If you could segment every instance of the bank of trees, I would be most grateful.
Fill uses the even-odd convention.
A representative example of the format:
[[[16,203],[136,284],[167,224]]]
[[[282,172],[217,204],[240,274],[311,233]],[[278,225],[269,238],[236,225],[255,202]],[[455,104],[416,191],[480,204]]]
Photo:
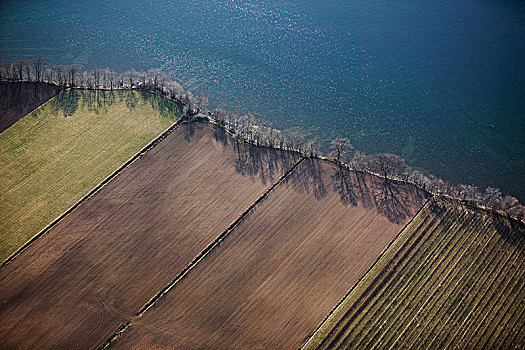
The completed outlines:
[[[111,68],[94,68],[90,70],[82,70],[78,65],[62,66],[49,63],[44,57],[40,56],[29,60],[18,60],[11,63],[0,62],[0,80],[17,81],[45,82],[55,84],[63,88],[120,89],[139,89],[161,94],[180,103],[183,107],[183,118],[190,118],[200,115],[204,115],[231,132],[238,142],[248,142],[260,146],[271,147],[299,152],[306,157],[318,157],[322,155],[320,143],[314,139],[307,139],[298,132],[288,130],[284,131],[273,128],[251,113],[241,115],[219,108],[208,112],[209,98],[204,94],[194,94],[190,91],[184,91],[181,85],[162,70],[152,69],[145,71],[130,70],[119,74]],[[462,184],[456,185],[432,175],[425,174],[408,166],[402,158],[394,154],[381,153],[374,155],[368,155],[353,149],[349,138],[336,138],[329,145],[330,151],[328,156],[337,162],[346,164],[353,169],[372,172],[384,177],[392,178],[413,183],[432,193],[448,195],[478,205],[505,212],[511,216],[520,220],[525,219],[525,208],[515,197],[503,195],[499,189],[491,187],[481,190],[475,186]]]
[[[367,171],[379,174],[381,176],[410,182],[434,194],[441,195],[447,195],[480,206],[485,207],[504,212],[513,217],[519,220],[525,220],[525,206],[521,205],[515,197],[508,195],[503,195],[499,188],[487,187],[484,191],[473,185],[457,184],[453,184],[431,174],[427,175],[423,174],[422,172],[407,165],[403,159],[397,155],[381,153],[374,155],[369,155],[356,151],[352,155],[346,154],[344,150],[349,150],[353,149],[349,143],[348,139],[337,139],[331,142],[332,151],[331,155],[337,162],[344,155],[349,160],[347,164],[352,168],[361,171]]]

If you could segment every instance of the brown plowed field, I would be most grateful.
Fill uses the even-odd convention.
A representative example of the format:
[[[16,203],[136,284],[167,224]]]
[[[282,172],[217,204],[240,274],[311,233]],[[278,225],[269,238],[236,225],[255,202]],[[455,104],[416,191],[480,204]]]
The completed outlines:
[[[74,211],[9,264],[0,270],[0,348],[69,349],[77,348],[88,349],[102,344],[123,322],[128,320],[263,193],[295,162],[291,155],[245,145],[236,146],[228,135],[209,124],[193,123],[182,125],[151,150],[125,170],[98,193]]]
[[[24,82],[20,83],[12,82],[0,82],[0,133],[15,123],[30,112],[58,93],[59,89],[54,85],[43,83]]]
[[[297,349],[336,304],[369,268],[381,252],[426,201],[426,194],[412,186],[396,183],[365,174],[352,172],[326,161],[308,160],[300,164],[285,181],[278,186],[203,260],[167,294],[117,338],[111,347],[127,349]]]

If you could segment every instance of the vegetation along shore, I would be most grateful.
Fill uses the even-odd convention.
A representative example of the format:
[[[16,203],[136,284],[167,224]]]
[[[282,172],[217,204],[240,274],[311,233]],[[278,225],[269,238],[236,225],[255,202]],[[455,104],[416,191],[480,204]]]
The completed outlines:
[[[238,142],[246,142],[261,146],[297,151],[308,157],[327,157],[358,171],[369,172],[393,179],[410,182],[433,194],[451,197],[469,204],[496,211],[519,220],[525,220],[525,208],[513,195],[503,194],[498,188],[488,187],[484,190],[469,184],[454,184],[430,174],[425,174],[419,170],[411,167],[398,155],[385,153],[372,155],[366,154],[354,149],[349,138],[338,138],[332,141],[329,149],[324,150],[315,139],[308,139],[298,133],[286,130],[278,130],[266,124],[262,118],[249,113],[241,115],[218,108],[208,111],[208,97],[204,94],[195,94],[190,91],[185,91],[183,87],[160,69],[151,69],[147,71],[130,70],[119,74],[110,68],[95,68],[83,71],[78,65],[64,66],[47,63],[44,57],[39,56],[30,60],[18,60],[11,63],[0,62],[0,81],[25,82],[42,82],[53,85],[59,89],[138,90],[155,93],[179,103],[182,107],[182,119],[189,119],[197,116],[207,118],[221,126],[225,127]]]

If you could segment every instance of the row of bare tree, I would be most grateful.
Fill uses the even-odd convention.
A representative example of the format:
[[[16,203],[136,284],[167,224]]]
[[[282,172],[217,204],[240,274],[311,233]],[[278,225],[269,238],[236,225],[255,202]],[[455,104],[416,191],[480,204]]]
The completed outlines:
[[[45,82],[55,84],[63,88],[120,89],[143,89],[162,94],[177,101],[184,106],[184,116],[188,117],[195,116],[208,106],[208,97],[204,94],[194,94],[190,91],[185,91],[180,84],[172,79],[163,71],[159,69],[150,69],[146,71],[138,71],[133,69],[119,74],[111,68],[94,68],[90,70],[82,70],[78,65],[62,66],[48,63],[44,57],[40,56],[29,60],[18,60],[11,63],[0,62],[0,80],[9,81],[16,81]]]
[[[190,118],[206,111],[209,101],[205,94],[194,94],[190,91],[186,91],[166,73],[158,69],[151,69],[147,71],[137,71],[133,69],[123,73],[118,73],[109,68],[94,68],[83,72],[78,65],[64,66],[49,64],[42,56],[27,60],[18,60],[11,63],[0,63],[0,80],[44,82],[52,83],[62,87],[74,87],[98,89],[142,89],[161,94],[178,102],[183,106],[183,117]],[[370,155],[354,150],[348,138],[337,138],[331,142],[329,157],[359,171],[368,171],[384,176],[414,183],[432,193],[448,195],[477,205],[502,211],[519,220],[525,219],[525,206],[521,205],[515,197],[502,195],[501,190],[489,186],[483,191],[475,186],[462,184],[456,185],[432,175],[426,175],[408,166],[402,158],[394,154],[384,154]],[[238,142],[248,142],[256,145],[300,152],[307,157],[321,157],[321,147],[318,141],[304,138],[299,132],[279,130],[266,125],[263,120],[250,113],[241,116],[217,107],[211,112],[207,111],[207,116],[230,131]]]
[[[352,168],[357,170],[373,172],[385,177],[393,178],[413,183],[434,194],[446,195],[466,201],[479,206],[491,208],[504,212],[513,217],[522,221],[525,217],[525,206],[521,205],[515,197],[508,195],[503,195],[499,188],[487,187],[484,191],[473,185],[457,184],[453,184],[431,174],[427,176],[418,170],[411,168],[400,156],[393,154],[387,154],[367,155],[358,151],[352,152],[353,148],[348,138],[337,138],[331,142],[331,151],[330,156],[336,160],[345,162]]]

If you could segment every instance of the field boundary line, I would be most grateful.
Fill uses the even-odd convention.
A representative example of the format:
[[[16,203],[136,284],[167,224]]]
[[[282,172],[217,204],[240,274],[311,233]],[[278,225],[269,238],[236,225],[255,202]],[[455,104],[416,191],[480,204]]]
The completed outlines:
[[[235,220],[213,241],[196,256],[181,272],[160,291],[143,306],[134,316],[140,317],[156,303],[161,298],[165,295],[181,280],[202,260],[218,245],[225,239],[246,216],[281,183],[306,159],[306,157],[302,157],[284,174],[246,209],[241,213],[239,217]]]
[[[102,345],[97,348],[97,350],[102,350],[108,348],[115,339],[127,329],[130,325],[130,320],[126,322],[122,323],[111,336],[107,338],[107,339]]]
[[[69,208],[55,219],[43,229],[31,238],[5,260],[0,264],[0,269],[4,267],[11,262],[24,251],[28,248],[37,240],[45,234],[55,226],[70,213],[94,195],[101,189],[120,174],[123,170],[129,166],[155,146],[176,129],[184,120],[181,118],[175,122],[153,139],[130,158],[100,182],[86,194],[82,197]]]
[[[351,294],[370,273],[380,260],[384,258],[389,250],[401,237],[403,233],[414,221],[419,215],[435,198],[435,196],[431,196],[425,201],[419,209],[405,225],[382,251],[375,260],[365,272],[336,305],[334,306],[323,320],[304,342],[300,349],[309,349],[314,345],[310,343],[314,338],[323,326]],[[331,330],[319,340],[319,344],[323,343],[330,334]],[[410,237],[407,235],[406,240]],[[400,245],[404,245],[403,241]]]

